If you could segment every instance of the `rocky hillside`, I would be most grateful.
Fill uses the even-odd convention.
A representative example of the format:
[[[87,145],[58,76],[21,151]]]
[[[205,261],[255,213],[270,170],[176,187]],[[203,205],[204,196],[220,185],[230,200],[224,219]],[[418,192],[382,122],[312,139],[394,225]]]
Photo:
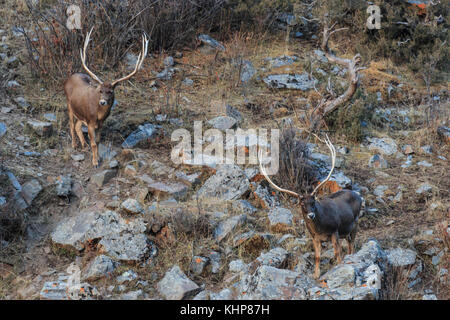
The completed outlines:
[[[337,265],[331,243],[323,242],[320,279],[313,279],[314,253],[311,239],[297,205],[268,185],[255,164],[220,164],[205,155],[201,164],[187,161],[177,165],[170,159],[175,142],[170,138],[176,129],[184,129],[194,137],[194,121],[202,121],[203,131],[213,128],[224,134],[227,129],[281,129],[294,127],[299,137],[305,133],[304,115],[318,100],[329,84],[339,93],[347,86],[347,70],[330,62],[319,48],[320,31],[311,30],[310,38],[301,33],[261,37],[247,35],[220,42],[211,34],[199,34],[197,48],[149,55],[136,78],[116,88],[117,103],[103,127],[99,146],[100,168],[92,167],[90,150],[72,149],[65,98],[61,86],[52,86],[31,77],[27,64],[22,34],[15,26],[4,24],[0,26],[0,147],[0,299],[68,299],[70,293],[84,299],[449,299],[449,192],[448,165],[450,141],[448,83],[435,85],[431,103],[423,103],[427,90],[419,85],[412,73],[385,60],[363,61],[367,69],[361,71],[360,90],[346,114],[337,116],[328,131],[337,151],[336,167],[324,193],[345,189],[356,190],[364,199],[356,241],[356,251]],[[308,141],[310,163],[321,180],[329,173],[331,162],[327,147],[316,139]],[[118,71],[110,71],[104,78],[113,78],[133,67],[137,56],[130,52]],[[329,42],[334,51],[349,56],[351,43]],[[230,147],[247,151],[252,150],[252,138]],[[350,125],[341,118],[360,114],[364,117],[351,119]],[[198,142],[206,147],[210,141],[203,135]],[[79,274],[79,281],[74,288],[73,276]]]

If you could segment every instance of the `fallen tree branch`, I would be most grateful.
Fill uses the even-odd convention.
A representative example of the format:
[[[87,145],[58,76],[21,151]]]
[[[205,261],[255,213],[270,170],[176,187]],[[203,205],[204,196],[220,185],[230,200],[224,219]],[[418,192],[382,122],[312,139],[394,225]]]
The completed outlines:
[[[333,62],[343,66],[348,69],[348,75],[349,85],[345,92],[339,96],[331,100],[322,100],[317,107],[315,107],[310,116],[310,127],[313,132],[318,129],[322,122],[323,118],[351,99],[357,89],[359,80],[358,72],[366,68],[362,67],[358,67],[361,61],[361,57],[359,53],[355,55],[352,59],[349,59],[338,57],[332,53],[328,46],[328,42],[331,35],[339,31],[344,30],[348,28],[343,28],[332,30],[334,25],[330,28],[326,25],[323,32],[323,37],[321,45],[321,49],[324,51],[325,55],[330,62]]]

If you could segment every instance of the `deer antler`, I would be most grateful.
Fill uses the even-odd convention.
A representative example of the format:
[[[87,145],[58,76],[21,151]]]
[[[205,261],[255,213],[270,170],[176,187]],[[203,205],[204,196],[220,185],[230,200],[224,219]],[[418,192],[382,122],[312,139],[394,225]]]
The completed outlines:
[[[260,171],[272,187],[281,192],[287,193],[294,196],[298,197],[302,197],[300,195],[292,191],[285,189],[281,188],[274,184],[270,178],[269,178],[262,165],[261,158],[262,160],[262,150],[260,149],[258,154],[259,164]]]
[[[316,135],[313,133],[314,136],[322,142],[324,142],[330,150],[332,159],[332,166],[330,171],[326,179],[319,184],[313,191],[311,194],[313,196],[319,189],[319,188],[329,180],[331,176],[335,166],[336,155],[336,151],[333,145],[329,139],[328,135],[326,135],[326,137],[325,141],[321,139]]]
[[[85,61],[86,59],[86,51],[88,44],[89,43],[91,34],[93,30],[93,26],[90,31],[87,33],[84,44],[83,51],[80,47],[80,52],[82,64],[87,73],[96,81],[101,84],[103,84],[103,82],[91,71],[90,71],[86,65]]]
[[[130,73],[130,74],[124,77],[114,81],[111,85],[114,87],[116,85],[120,82],[127,80],[133,76],[141,67],[144,60],[147,55],[148,44],[149,40],[146,35],[145,32],[142,37],[142,51],[139,55],[137,61],[134,71]]]

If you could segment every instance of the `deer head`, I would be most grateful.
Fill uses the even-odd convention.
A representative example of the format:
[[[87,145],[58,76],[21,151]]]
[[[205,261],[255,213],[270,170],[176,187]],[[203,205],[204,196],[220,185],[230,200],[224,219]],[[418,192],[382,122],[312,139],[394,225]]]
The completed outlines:
[[[83,49],[80,49],[80,54],[83,67],[92,79],[98,83],[97,90],[99,97],[99,106],[105,107],[106,106],[112,106],[114,99],[114,91],[116,87],[119,83],[129,79],[136,74],[136,73],[141,67],[144,60],[147,55],[148,48],[148,44],[149,40],[145,34],[143,34],[142,39],[142,50],[139,55],[136,64],[135,69],[131,73],[126,76],[116,80],[112,82],[104,82],[87,67],[86,62],[86,52],[90,39],[93,28],[87,33],[84,44]]]
[[[273,188],[281,192],[286,193],[295,197],[299,199],[299,204],[301,207],[303,212],[309,220],[314,220],[316,216],[316,204],[317,200],[315,195],[320,188],[329,180],[331,176],[335,166],[336,152],[334,147],[329,139],[327,134],[325,140],[320,139],[317,135],[313,134],[316,138],[325,143],[330,150],[331,154],[332,162],[332,166],[330,171],[327,177],[315,188],[311,194],[307,195],[301,195],[295,192],[285,189],[279,187],[269,178],[262,165],[261,158],[262,160],[262,152],[260,149],[259,156],[259,165],[260,171]]]

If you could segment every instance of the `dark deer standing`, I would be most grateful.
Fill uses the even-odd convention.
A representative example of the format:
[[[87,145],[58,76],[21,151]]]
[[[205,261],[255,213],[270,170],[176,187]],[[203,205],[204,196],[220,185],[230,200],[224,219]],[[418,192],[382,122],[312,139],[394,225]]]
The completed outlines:
[[[87,145],[83,135],[82,128],[83,124],[87,126],[92,152],[92,163],[94,167],[98,167],[98,159],[97,144],[100,138],[100,134],[96,135],[96,130],[100,130],[104,121],[109,115],[114,102],[114,91],[116,86],[121,82],[130,79],[140,69],[147,54],[148,39],[144,33],[142,39],[142,52],[139,54],[135,68],[130,74],[111,83],[107,82],[102,82],[94,73],[90,71],[86,65],[86,51],[93,27],[86,36],[83,50],[80,49],[81,60],[83,67],[88,74],[78,73],[72,75],[64,82],[64,88],[67,99],[70,129],[72,141],[72,148],[76,149],[75,130],[84,150]],[[74,117],[77,119],[75,126],[74,124]],[[97,85],[93,84],[95,80]]]
[[[362,199],[357,193],[350,190],[341,190],[330,195],[320,200],[316,199],[315,194],[323,184],[329,180],[334,169],[336,155],[337,154],[327,135],[325,142],[331,151],[332,161],[332,168],[326,179],[319,184],[310,195],[302,196],[292,191],[281,188],[275,185],[267,175],[261,163],[262,156],[260,152],[260,170],[268,182],[277,190],[289,194],[298,198],[302,214],[307,228],[312,237],[315,254],[315,267],[314,278],[320,277],[320,264],[321,242],[331,240],[333,245],[335,257],[338,263],[341,263],[341,253],[340,238],[346,238],[348,245],[348,254],[353,253],[354,242],[357,229],[357,223],[362,203]]]

